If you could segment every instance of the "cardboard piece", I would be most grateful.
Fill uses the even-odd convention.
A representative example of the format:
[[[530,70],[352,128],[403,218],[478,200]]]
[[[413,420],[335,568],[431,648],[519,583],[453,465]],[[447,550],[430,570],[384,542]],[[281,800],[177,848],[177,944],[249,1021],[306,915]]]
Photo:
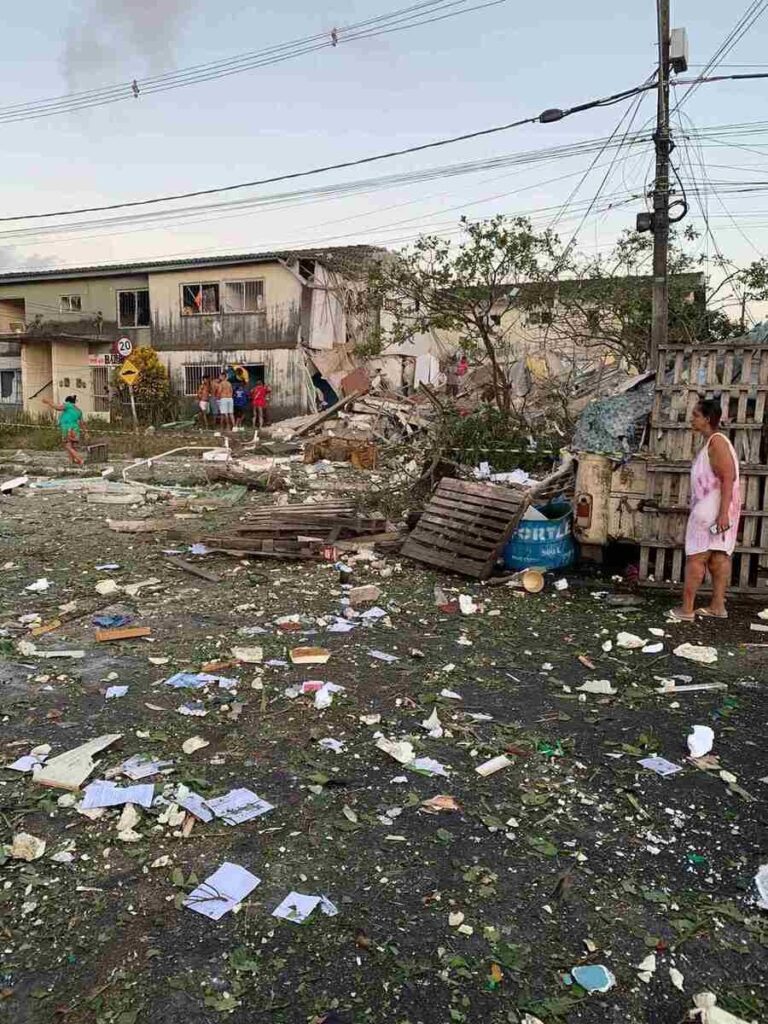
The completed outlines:
[[[50,759],[42,769],[33,775],[33,781],[46,786],[73,791],[78,790],[96,766],[93,756],[122,738],[122,734],[105,734]]]

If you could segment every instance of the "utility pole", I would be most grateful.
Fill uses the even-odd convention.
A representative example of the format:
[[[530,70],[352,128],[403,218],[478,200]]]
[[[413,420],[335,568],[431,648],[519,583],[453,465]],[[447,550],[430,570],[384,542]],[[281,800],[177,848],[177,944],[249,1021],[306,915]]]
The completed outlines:
[[[666,345],[668,334],[668,309],[669,305],[668,282],[669,200],[670,185],[669,175],[671,143],[669,122],[670,28],[670,0],[657,0],[658,24],[658,51],[659,55],[657,93],[657,120],[654,138],[656,159],[653,201],[653,266],[651,339],[649,369],[655,370],[658,365],[660,348]]]

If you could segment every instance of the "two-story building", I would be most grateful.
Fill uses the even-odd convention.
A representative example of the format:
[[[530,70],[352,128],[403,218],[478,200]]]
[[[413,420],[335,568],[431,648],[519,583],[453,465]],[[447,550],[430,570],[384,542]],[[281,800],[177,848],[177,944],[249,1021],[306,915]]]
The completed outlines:
[[[85,414],[109,416],[108,382],[113,365],[115,341],[127,336],[135,346],[152,345],[166,366],[176,393],[193,398],[204,374],[218,373],[227,364],[247,367],[252,383],[264,379],[272,388],[272,407],[276,417],[297,414],[314,409],[313,375],[325,376],[336,363],[343,371],[345,346],[352,341],[356,326],[350,298],[370,262],[381,257],[384,251],[367,245],[292,252],[273,252],[66,269],[0,273],[0,350],[4,341],[13,359],[20,360],[20,384],[17,364],[0,379],[3,392],[12,388],[26,411],[36,415],[45,411],[42,398],[60,402],[66,394],[75,394]]]

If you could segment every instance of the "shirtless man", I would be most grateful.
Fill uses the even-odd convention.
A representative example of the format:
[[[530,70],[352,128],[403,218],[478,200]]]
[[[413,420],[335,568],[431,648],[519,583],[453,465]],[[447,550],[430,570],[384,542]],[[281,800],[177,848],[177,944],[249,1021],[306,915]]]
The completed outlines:
[[[226,374],[224,373],[220,376],[219,387],[219,409],[222,427],[226,428],[228,426],[230,430],[234,430],[235,424],[233,394],[233,388]]]

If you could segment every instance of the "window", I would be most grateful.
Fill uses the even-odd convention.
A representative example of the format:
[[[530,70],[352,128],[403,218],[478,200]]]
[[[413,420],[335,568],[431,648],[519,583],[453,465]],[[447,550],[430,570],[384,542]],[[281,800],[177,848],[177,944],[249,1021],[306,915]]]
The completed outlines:
[[[82,309],[81,295],[77,294],[73,294],[71,295],[64,295],[60,297],[60,312],[81,311]]]
[[[118,291],[118,326],[123,327],[150,327],[149,289],[138,289],[140,290]]]
[[[4,370],[0,371],[0,400],[7,402],[13,402],[17,400],[17,377],[20,377],[20,371],[12,370]]]
[[[110,408],[109,375],[110,366],[104,366],[92,367],[91,372],[91,379],[94,405],[93,407],[95,412],[109,412]]]
[[[211,378],[218,377],[221,372],[221,366],[217,365],[191,364],[184,365],[184,392],[185,396],[193,397],[197,395],[198,388],[202,382],[203,375]]]
[[[195,283],[182,285],[181,310],[183,316],[213,314],[220,312],[219,283]]]
[[[224,297],[223,312],[230,313],[261,312],[264,307],[264,280],[247,280],[247,281],[224,282]]]
[[[540,325],[551,324],[553,321],[553,314],[551,310],[541,309],[543,310],[533,310],[528,314],[527,321],[528,325]]]

